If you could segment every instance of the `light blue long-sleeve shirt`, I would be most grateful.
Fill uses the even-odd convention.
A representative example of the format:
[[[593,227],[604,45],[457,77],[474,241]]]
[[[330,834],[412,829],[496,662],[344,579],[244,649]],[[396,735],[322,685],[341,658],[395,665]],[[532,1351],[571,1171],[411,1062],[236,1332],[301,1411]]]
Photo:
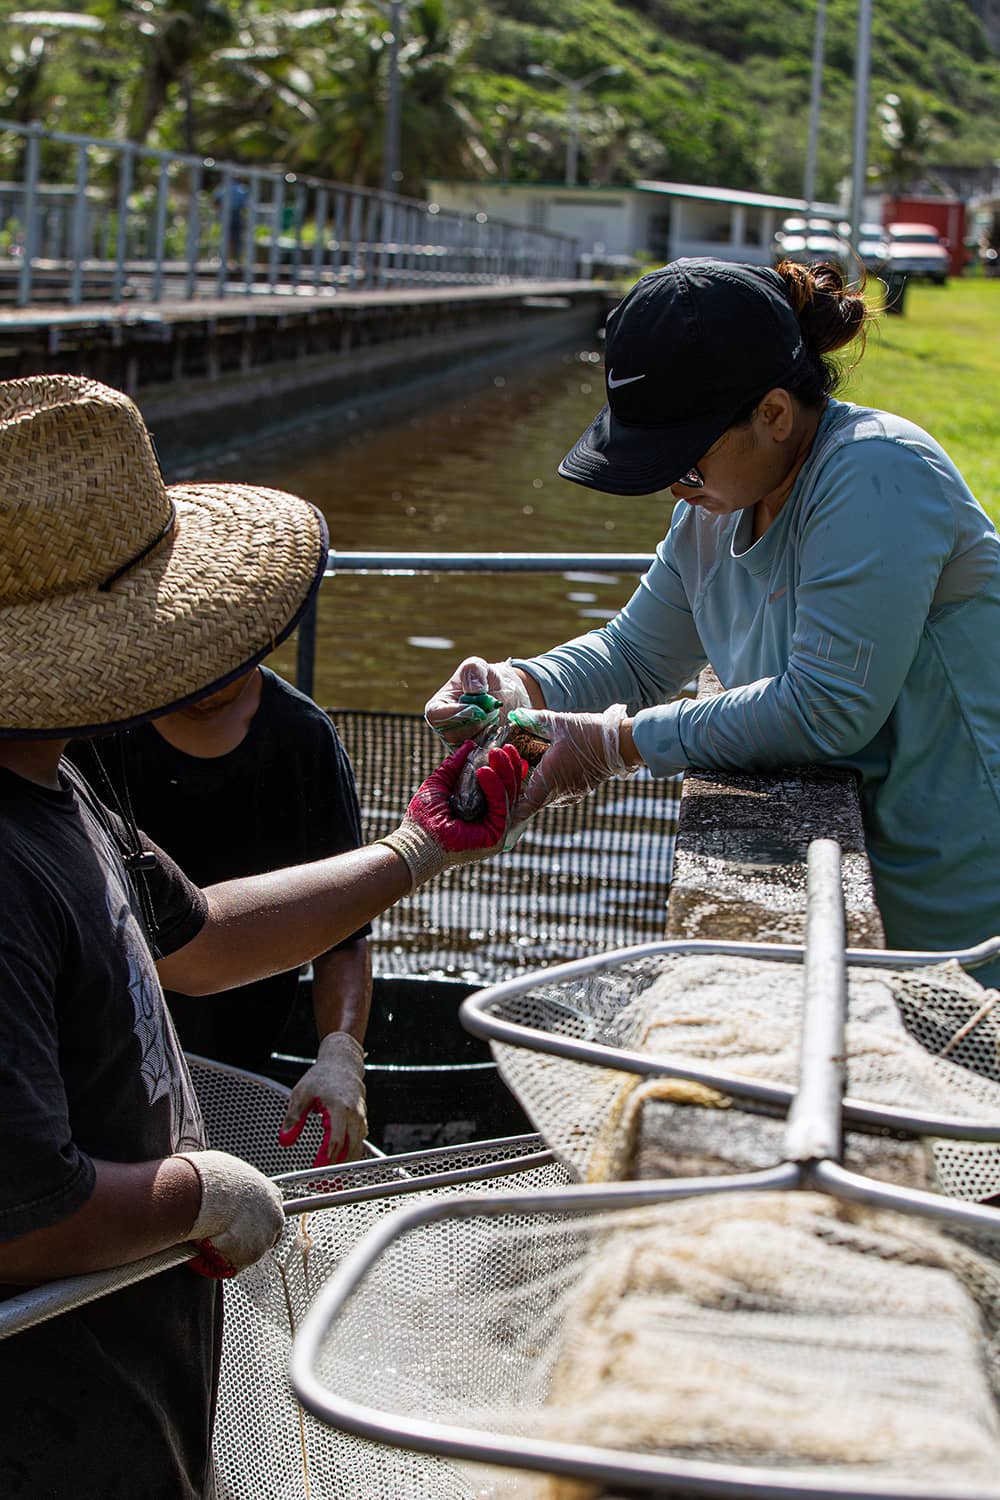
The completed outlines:
[[[628,605],[608,624],[538,657],[517,661],[539,681],[549,708],[586,710],[624,701],[634,715],[635,745],[655,776],[666,776],[688,767],[752,770],[823,762],[858,772],[866,840],[889,946],[935,950],[968,946],[1000,932],[1000,538],[949,457],[927,433],[898,416],[831,400],[793,491],[765,535],[752,543],[753,508],[718,517],[680,501],[654,561]],[[666,701],[708,661],[727,690],[713,699]],[[1000,983],[1000,963],[976,972],[982,983]]]

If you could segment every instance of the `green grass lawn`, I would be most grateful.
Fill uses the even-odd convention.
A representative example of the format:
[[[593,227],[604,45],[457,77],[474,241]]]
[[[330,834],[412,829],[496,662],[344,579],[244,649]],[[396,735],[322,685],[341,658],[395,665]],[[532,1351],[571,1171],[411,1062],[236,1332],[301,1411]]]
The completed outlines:
[[[953,279],[945,288],[912,281],[907,289],[903,316],[882,316],[870,329],[866,354],[837,395],[903,415],[926,429],[946,449],[995,523],[1000,524],[1000,279],[976,278]]]

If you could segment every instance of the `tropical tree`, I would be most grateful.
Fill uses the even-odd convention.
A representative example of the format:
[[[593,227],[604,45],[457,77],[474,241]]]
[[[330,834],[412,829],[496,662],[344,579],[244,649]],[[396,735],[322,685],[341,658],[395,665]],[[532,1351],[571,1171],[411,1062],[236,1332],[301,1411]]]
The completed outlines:
[[[102,24],[96,17],[65,11],[16,11],[7,18],[9,43],[3,67],[3,80],[0,103],[4,117],[25,124],[48,117],[61,85],[51,64],[66,44],[101,32]]]
[[[201,123],[210,128],[217,154],[235,147],[241,159],[280,160],[294,169],[358,185],[377,186],[381,181],[392,47],[380,6],[370,3],[299,12],[274,12],[248,17],[240,29],[239,45],[222,49],[202,69]],[[397,57],[400,90],[403,191],[423,193],[426,173],[475,175],[494,168],[472,109],[459,90],[464,61],[473,36],[468,4],[424,0],[408,7]]]
[[[882,166],[886,184],[894,197],[915,184],[923,174],[930,155],[937,142],[937,134],[933,119],[926,111],[922,97],[915,89],[888,93],[877,107],[882,147]]]
[[[0,48],[0,117],[19,124],[52,123],[69,114],[75,121],[89,93],[92,108],[87,112],[87,124],[95,120],[92,107],[94,97],[105,94],[101,45],[102,22],[93,16],[69,11],[15,11],[7,18]],[[25,148],[24,137],[11,135],[4,143],[3,156],[12,175],[20,176]],[[67,156],[66,148],[46,147],[46,164],[53,168]],[[66,95],[76,95],[71,105]]]
[[[221,0],[98,0],[94,7],[118,42],[134,59],[127,86],[121,129],[126,139],[141,144],[146,142],[172,95],[186,91],[189,104],[193,69],[233,37],[236,20]]]
[[[320,118],[337,50],[336,41],[341,7],[294,12],[262,12],[242,18],[234,44],[213,52],[198,68],[198,120],[200,133],[211,145],[211,154],[251,162],[303,165],[311,153],[302,146]]]

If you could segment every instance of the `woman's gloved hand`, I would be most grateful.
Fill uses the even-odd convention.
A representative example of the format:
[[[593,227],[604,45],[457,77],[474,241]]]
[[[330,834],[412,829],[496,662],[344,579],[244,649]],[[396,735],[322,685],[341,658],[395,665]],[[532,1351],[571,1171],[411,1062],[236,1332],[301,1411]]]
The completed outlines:
[[[356,1158],[367,1130],[363,1047],[349,1032],[333,1031],[321,1040],[316,1061],[300,1079],[291,1092],[278,1138],[281,1146],[290,1147],[296,1142],[310,1113],[320,1113],[323,1124],[323,1136],[313,1164],[318,1167]]]
[[[452,676],[428,701],[425,707],[425,720],[446,743],[454,747],[469,738],[477,739],[517,707],[530,707],[530,699],[520,675],[509,662],[487,663],[483,658],[474,656],[465,659]]]
[[[449,807],[449,799],[468,756],[478,747],[469,739],[429,776],[412,798],[399,828],[376,842],[388,844],[405,862],[411,874],[411,891],[452,865],[481,860],[502,849],[512,811],[529,766],[511,744],[489,749],[488,764],[477,768],[476,777],[487,806],[481,820],[469,822],[457,818]]]
[[[630,776],[638,769],[638,765],[629,765],[624,758],[620,742],[621,724],[629,716],[624,704],[611,705],[602,713],[562,713],[548,710],[518,709],[511,714],[511,722],[549,742],[549,747],[534,768],[514,811],[511,822],[516,825],[524,822],[546,805],[579,801],[598,785],[609,778]]]
[[[201,1182],[201,1199],[199,1211],[188,1237],[198,1245],[200,1253],[187,1263],[191,1269],[210,1278],[229,1278],[258,1260],[276,1243],[284,1224],[283,1197],[277,1185],[244,1160],[221,1151],[203,1150],[176,1154],[191,1164]]]

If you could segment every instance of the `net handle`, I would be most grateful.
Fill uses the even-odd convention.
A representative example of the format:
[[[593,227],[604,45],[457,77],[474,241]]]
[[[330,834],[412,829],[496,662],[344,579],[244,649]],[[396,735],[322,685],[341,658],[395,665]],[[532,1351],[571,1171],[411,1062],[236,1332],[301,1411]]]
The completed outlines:
[[[841,1161],[843,1146],[842,1104],[846,1078],[846,1029],[847,1005],[846,928],[840,846],[834,839],[811,840],[807,853],[807,902],[805,954],[803,962],[804,988],[798,1088],[788,1114],[785,1135],[785,1159],[804,1164],[816,1161]]]
[[[346,1205],[352,1203],[392,1198],[427,1191],[525,1172],[552,1164],[555,1160],[555,1153],[547,1148],[535,1152],[505,1161],[486,1161],[475,1166],[459,1167],[423,1176],[400,1176],[397,1180],[370,1184],[353,1188],[346,1188],[285,1201],[285,1215]]]
[[[196,1245],[186,1241],[126,1265],[55,1280],[28,1290],[0,1303],[0,1341],[48,1320],[186,1262],[199,1253]],[[522,1155],[418,1176],[405,1174],[405,1164],[423,1162],[432,1157],[467,1154],[471,1145],[412,1153],[398,1158],[401,1180],[292,1199],[282,1205],[286,1220],[323,1208],[480,1181],[485,1178],[509,1175],[550,1164],[555,1157],[535,1134],[483,1142],[481,1147],[521,1145],[527,1148]],[[275,1181],[286,1186],[297,1179],[330,1176],[337,1168],[327,1167],[306,1172],[286,1174]],[[346,1176],[352,1167],[358,1176],[373,1165],[372,1159],[343,1164],[339,1170]],[[386,1159],[386,1154],[372,1147],[373,1159]]]
[[[52,1281],[25,1291],[0,1304],[0,1340],[13,1336],[63,1313],[87,1304],[113,1292],[139,1282],[191,1259],[198,1254],[198,1249],[193,1243],[186,1242],[166,1248],[140,1260],[121,1266]]]
[[[41,1323],[156,1275],[192,1259],[199,1254],[199,1247],[192,1242],[182,1242],[125,1265],[50,1281],[0,1303],[0,1341]],[[304,1199],[283,1205],[286,1219],[306,1213],[316,1205],[316,1200]]]

